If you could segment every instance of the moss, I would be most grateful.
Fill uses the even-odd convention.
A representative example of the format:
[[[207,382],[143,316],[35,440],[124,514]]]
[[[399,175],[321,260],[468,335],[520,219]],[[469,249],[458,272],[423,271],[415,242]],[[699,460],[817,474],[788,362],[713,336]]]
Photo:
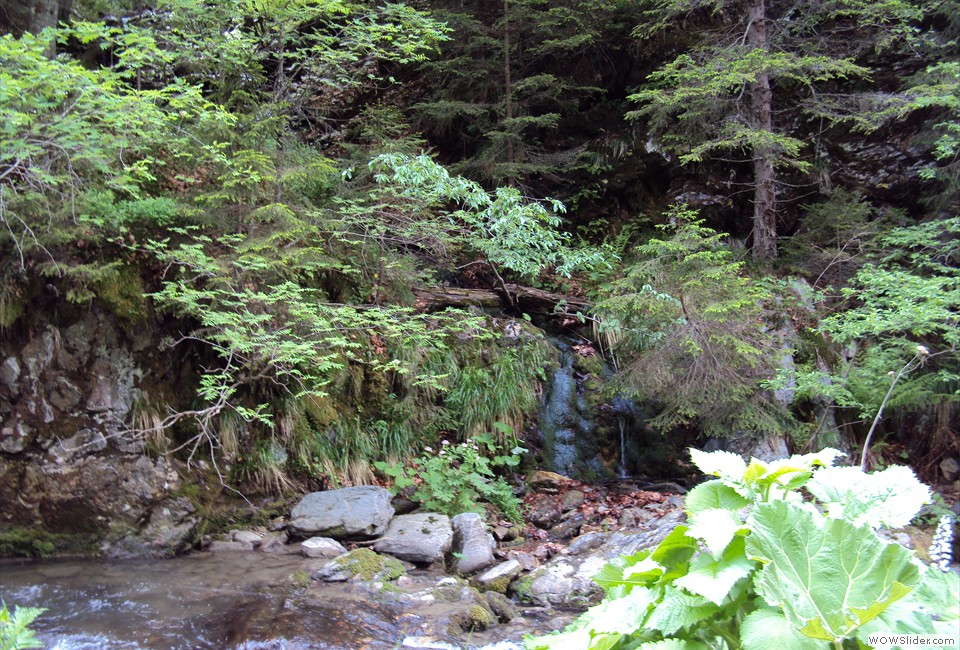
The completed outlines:
[[[96,556],[98,551],[97,538],[92,534],[74,534],[52,533],[43,529],[32,529],[17,527],[0,532],[0,557],[40,557],[56,555]]]
[[[582,373],[590,375],[594,378],[598,378],[603,377],[606,372],[603,359],[598,354],[586,355],[581,355],[577,354],[574,358],[573,364],[576,369]]]
[[[137,323],[146,320],[148,311],[144,290],[141,279],[137,270],[127,266],[121,266],[116,273],[112,273],[97,283],[96,293],[99,298],[112,313],[118,317],[131,323]]]
[[[0,291],[0,329],[4,329],[10,327],[24,312],[24,303],[8,293]]]
[[[513,580],[513,577],[509,575],[504,575],[483,585],[484,591],[494,592],[502,594],[506,593],[508,588]]]
[[[291,584],[296,588],[300,589],[304,589],[312,584],[312,579],[309,573],[301,570],[302,571],[295,571],[290,577]]]
[[[521,577],[511,583],[510,588],[510,592],[517,601],[524,603],[532,603],[533,600],[531,588],[534,581],[543,573],[542,569]]]
[[[497,623],[497,617],[488,609],[480,604],[471,604],[463,612],[459,612],[451,617],[451,632],[454,634],[459,634],[477,631],[483,631]]]
[[[495,592],[489,592],[485,594],[485,598],[490,609],[501,623],[506,623],[519,616],[520,614],[519,610],[513,602],[503,594]]]
[[[406,573],[406,569],[399,560],[381,555],[368,548],[360,548],[332,560],[331,568],[339,570],[346,569],[351,575],[351,580],[356,579],[368,581],[391,581],[397,579]]]

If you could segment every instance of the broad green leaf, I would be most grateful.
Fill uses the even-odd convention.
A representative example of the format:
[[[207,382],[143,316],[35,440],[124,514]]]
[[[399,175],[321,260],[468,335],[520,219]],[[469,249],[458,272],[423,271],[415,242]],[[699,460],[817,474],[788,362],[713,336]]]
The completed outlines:
[[[857,525],[884,526],[896,528],[907,525],[923,505],[930,502],[930,489],[918,480],[910,468],[903,466],[891,466],[879,472],[866,474],[857,467],[833,467],[819,470],[806,486],[810,493],[827,507],[828,514],[833,517],[841,517]]]
[[[904,598],[888,607],[881,615],[870,621],[857,631],[857,638],[866,643],[868,635],[876,633],[915,634],[949,634],[956,635],[960,627],[960,576],[953,572],[944,572],[928,568],[920,585]]]
[[[721,609],[717,605],[700,596],[690,594],[671,586],[667,586],[664,590],[664,595],[660,602],[654,607],[644,627],[657,629],[667,636],[674,634],[679,630],[690,627],[713,616]]]
[[[675,527],[660,543],[652,552],[651,558],[664,567],[670,567],[688,562],[698,550],[698,541],[687,534],[688,527],[682,524]]]
[[[742,623],[740,631],[743,650],[768,650],[772,648],[779,650],[818,650],[830,647],[826,642],[800,635],[787,619],[783,612],[777,608],[769,607],[757,610],[748,615]]]
[[[746,468],[743,474],[743,482],[750,485],[756,482],[767,473],[767,464],[755,458],[752,458]]]
[[[590,621],[588,627],[593,633],[622,634],[630,634],[641,628],[650,609],[659,596],[659,590],[637,587],[622,597],[605,601],[589,610]]]
[[[742,482],[747,467],[745,461],[738,455],[730,452],[722,451],[706,452],[693,448],[689,449],[693,463],[705,474],[736,482]]]
[[[701,511],[692,515],[688,535],[702,540],[714,558],[719,557],[724,550],[737,533],[746,530],[743,526],[739,515],[735,512],[726,509],[714,508]]]
[[[619,634],[600,634],[592,638],[589,645],[589,650],[611,650],[619,645],[623,638],[623,635]]]
[[[664,572],[664,568],[651,559],[651,551],[647,549],[633,556],[616,558],[602,567],[600,571],[591,579],[606,590],[623,586],[629,588],[637,586],[647,586],[658,580]]]
[[[750,575],[757,565],[745,555],[744,538],[737,537],[727,547],[720,559],[716,559],[706,554],[701,554],[691,562],[689,573],[675,581],[676,585],[696,594],[700,595],[719,605],[723,602],[738,581]]]
[[[723,508],[736,511],[750,504],[751,501],[741,496],[731,487],[725,484],[720,480],[710,480],[694,487],[687,495],[685,502],[687,512],[691,515],[710,508]]]
[[[801,506],[781,501],[758,505],[748,522],[752,532],[747,540],[747,555],[765,564],[756,581],[756,588],[770,606],[781,606],[791,622],[807,636],[832,641],[848,637],[861,625],[880,614],[889,605],[909,593],[920,581],[920,571],[908,551],[897,545],[884,542],[869,528],[855,526],[845,520],[824,518]]]

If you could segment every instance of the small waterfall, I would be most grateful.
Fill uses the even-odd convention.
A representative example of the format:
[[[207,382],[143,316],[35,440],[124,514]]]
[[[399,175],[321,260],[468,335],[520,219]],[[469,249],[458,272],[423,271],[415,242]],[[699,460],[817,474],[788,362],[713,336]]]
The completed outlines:
[[[627,431],[632,429],[634,425],[638,411],[636,403],[620,395],[612,400],[610,405],[612,412],[616,417],[619,433],[619,461],[617,471],[618,478],[629,478],[631,473],[628,471],[627,456]]]
[[[591,431],[591,424],[587,416],[587,406],[574,364],[575,353],[567,342],[555,340],[554,344],[560,352],[560,368],[555,371],[545,396],[540,415],[540,426],[548,456],[553,470],[566,475],[576,474],[579,466],[583,466],[584,460],[578,448],[578,441],[588,437]]]

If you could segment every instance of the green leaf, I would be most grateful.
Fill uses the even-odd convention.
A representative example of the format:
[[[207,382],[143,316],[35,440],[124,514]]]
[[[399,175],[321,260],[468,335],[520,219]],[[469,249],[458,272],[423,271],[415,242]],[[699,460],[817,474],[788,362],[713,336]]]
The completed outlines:
[[[891,633],[898,634],[937,634],[956,635],[960,625],[960,577],[954,572],[945,572],[930,569],[926,572],[920,585],[904,598],[894,603],[879,616],[859,628],[855,636],[866,644],[869,634]]]
[[[685,503],[688,514],[692,515],[700,511],[712,508],[723,508],[736,511],[750,504],[751,501],[741,496],[731,487],[725,484],[720,480],[711,480],[697,486],[687,494]]]
[[[723,479],[739,482],[743,480],[746,469],[746,463],[739,455],[724,451],[704,452],[691,447],[690,452],[693,463],[705,474],[719,477]]]
[[[739,515],[734,511],[718,508],[713,508],[695,513],[691,519],[688,535],[703,540],[709,551],[715,558],[720,556],[737,533],[747,531],[743,526]]]
[[[740,628],[741,640],[743,650],[766,650],[773,648],[780,650],[817,650],[830,647],[827,643],[801,635],[796,630],[790,623],[782,611],[776,608],[769,607],[754,611],[745,618]]]
[[[747,554],[765,564],[756,581],[756,588],[770,606],[781,606],[790,620],[804,635],[833,642],[849,636],[861,625],[880,614],[887,606],[908,594],[920,581],[920,572],[907,549],[881,541],[870,528],[857,527],[844,520],[824,518],[807,508],[782,501],[758,504],[748,523],[752,531],[747,541]]]
[[[830,516],[843,518],[856,525],[885,526],[897,528],[907,525],[924,504],[930,503],[931,496],[929,488],[920,482],[910,468],[903,466],[891,466],[879,472],[866,474],[857,467],[836,467],[821,469],[805,486],[813,496],[826,506]]]
[[[682,524],[675,527],[652,552],[651,558],[664,567],[671,567],[689,562],[698,549],[698,543],[696,539],[688,535],[688,527]]]
[[[671,586],[667,586],[664,590],[664,596],[654,608],[644,627],[657,629],[667,636],[672,635],[684,628],[689,628],[711,617],[721,610],[717,605],[700,596],[690,594]]]
[[[648,613],[658,597],[658,590],[639,587],[634,589],[622,597],[606,601],[589,610],[591,617],[589,626],[592,632],[597,633],[620,634],[632,634],[643,626]]]
[[[706,554],[701,554],[691,562],[688,574],[678,579],[673,583],[691,592],[703,596],[719,606],[730,595],[735,583],[750,575],[757,565],[746,556],[744,538],[737,537],[727,547],[720,559],[716,559]]]

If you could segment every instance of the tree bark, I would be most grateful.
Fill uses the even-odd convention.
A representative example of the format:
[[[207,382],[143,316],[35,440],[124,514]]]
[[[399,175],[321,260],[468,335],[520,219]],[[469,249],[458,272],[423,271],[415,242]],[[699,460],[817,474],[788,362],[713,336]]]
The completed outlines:
[[[769,146],[755,145],[752,151],[754,178],[753,255],[755,259],[769,260],[777,258],[776,235],[776,171],[774,165],[774,153]],[[754,129],[767,134],[772,133],[772,94],[769,74],[763,71],[750,86],[752,116]],[[767,21],[765,10],[765,0],[752,0],[749,13],[749,25],[746,38],[748,44],[763,50],[769,50],[769,41]]]
[[[508,122],[513,119],[514,115],[512,91],[511,56],[510,22],[509,15],[509,0],[503,0],[503,9],[504,15],[503,19],[504,63],[504,75],[505,97],[504,120]],[[513,134],[510,130],[511,126],[507,129],[506,154],[508,168],[512,168],[515,161]],[[508,179],[510,186],[514,185],[515,181],[512,174]]]

